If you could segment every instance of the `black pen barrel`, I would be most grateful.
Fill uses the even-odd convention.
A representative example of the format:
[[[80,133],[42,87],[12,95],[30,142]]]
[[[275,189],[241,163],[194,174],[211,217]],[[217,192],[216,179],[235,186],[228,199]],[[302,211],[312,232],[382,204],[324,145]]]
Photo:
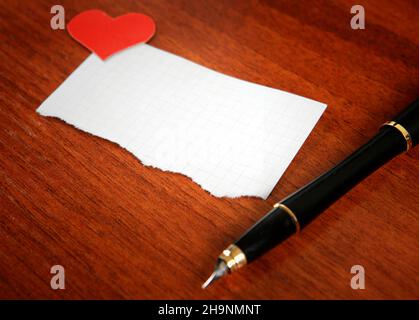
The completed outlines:
[[[419,100],[416,100],[392,121],[381,127],[377,135],[336,166],[283,200],[273,208],[274,209],[262,218],[235,243],[245,254],[248,262],[253,260],[308,224],[323,211],[362,180],[396,156],[417,144],[419,140]]]
[[[380,129],[377,135],[340,163],[330,170],[299,190],[282,201],[282,203],[295,213],[302,229],[304,227],[323,211],[337,200],[357,184],[397,155],[404,152],[408,149],[408,143],[400,130],[394,126],[388,125],[384,125]],[[419,100],[416,100],[394,119],[394,122],[403,127],[406,131],[410,133],[411,146],[415,145],[419,139]]]

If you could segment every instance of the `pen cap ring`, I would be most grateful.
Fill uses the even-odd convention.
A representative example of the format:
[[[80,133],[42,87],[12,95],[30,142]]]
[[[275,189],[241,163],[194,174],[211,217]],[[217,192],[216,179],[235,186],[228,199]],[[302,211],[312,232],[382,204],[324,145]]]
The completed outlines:
[[[412,138],[409,132],[401,125],[394,121],[389,121],[385,123],[381,126],[389,126],[393,127],[399,131],[403,136],[406,141],[407,146],[406,147],[406,151],[410,150],[413,146]]]
[[[297,235],[300,231],[300,224],[297,217],[294,212],[285,205],[281,203],[277,203],[272,207],[276,208],[280,208],[282,209],[289,215],[293,222],[295,226],[296,231]]]
[[[401,132],[400,128],[408,133],[410,142],[409,143],[405,137],[406,142],[410,144],[409,148],[413,147],[419,143],[419,98],[410,103],[399,115],[392,119],[394,123],[400,126],[398,127],[390,125],[397,129],[405,136],[405,133]]]

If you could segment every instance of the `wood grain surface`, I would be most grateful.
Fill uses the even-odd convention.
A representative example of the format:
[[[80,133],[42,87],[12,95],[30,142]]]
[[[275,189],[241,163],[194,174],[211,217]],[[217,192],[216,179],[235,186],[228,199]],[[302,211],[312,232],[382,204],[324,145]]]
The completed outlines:
[[[220,251],[262,216],[273,204],[336,164],[372,136],[383,122],[389,120],[409,102],[419,96],[419,2],[415,0],[397,1],[387,0],[363,1],[366,13],[366,30],[350,29],[351,7],[356,1],[341,0],[291,1],[208,1],[186,0],[118,1],[0,0],[0,211],[0,298],[53,298],[76,299],[90,298],[141,299],[156,298],[265,299],[326,298],[363,299],[402,298],[419,299],[419,149],[399,156],[361,183],[324,213],[298,236],[293,237],[252,264],[204,291],[200,286],[209,274]],[[308,97],[328,104],[328,108],[267,201],[249,197],[234,199],[213,197],[185,176],[143,166],[133,155],[114,144],[76,129],[56,119],[42,117],[34,111],[90,53],[63,31],[50,29],[50,7],[55,4],[63,4],[67,22],[83,9],[100,8],[115,17],[133,10],[154,17],[158,31],[150,44],[229,75]],[[57,264],[65,267],[66,289],[54,291],[50,287],[50,267]],[[354,290],[350,288],[351,266],[363,265],[366,272],[366,290]]]

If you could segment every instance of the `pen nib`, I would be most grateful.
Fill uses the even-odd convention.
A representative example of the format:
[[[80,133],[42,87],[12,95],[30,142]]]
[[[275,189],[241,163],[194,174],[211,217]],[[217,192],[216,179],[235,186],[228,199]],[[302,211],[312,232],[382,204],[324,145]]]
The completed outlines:
[[[202,289],[204,289],[217,280],[222,277],[227,273],[228,273],[228,268],[224,261],[220,260],[217,264],[214,271],[210,276],[205,282],[202,286]]]

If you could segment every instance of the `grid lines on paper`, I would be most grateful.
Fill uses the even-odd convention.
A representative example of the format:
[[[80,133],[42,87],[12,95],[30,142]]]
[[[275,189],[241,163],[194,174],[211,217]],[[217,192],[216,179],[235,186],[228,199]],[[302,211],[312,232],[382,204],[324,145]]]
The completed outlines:
[[[211,193],[218,196],[229,196],[254,195],[266,198],[291,161],[324,110],[324,105],[295,95],[226,76],[166,52],[147,45],[139,45],[116,55],[104,62],[91,55],[40,108],[43,113],[60,117],[81,129],[113,141],[130,151],[147,165],[187,175]]]

